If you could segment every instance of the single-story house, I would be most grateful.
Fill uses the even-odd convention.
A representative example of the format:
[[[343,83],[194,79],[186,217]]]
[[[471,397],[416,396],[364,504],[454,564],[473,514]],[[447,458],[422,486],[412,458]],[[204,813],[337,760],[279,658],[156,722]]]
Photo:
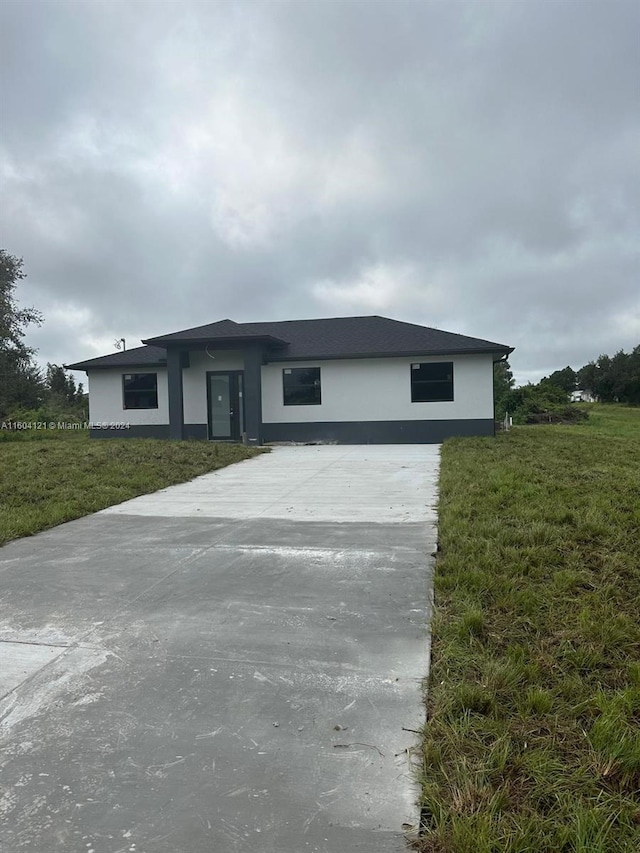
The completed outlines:
[[[595,398],[591,391],[587,390],[578,389],[570,392],[570,402],[587,402],[591,403],[595,402]]]
[[[143,340],[143,346],[64,366],[88,373],[91,433],[95,437],[124,436],[242,441],[254,446],[269,442],[332,441],[342,443],[437,443],[452,435],[494,435],[493,362],[506,358],[513,349],[503,344],[377,316],[268,322],[237,323],[229,319]]]

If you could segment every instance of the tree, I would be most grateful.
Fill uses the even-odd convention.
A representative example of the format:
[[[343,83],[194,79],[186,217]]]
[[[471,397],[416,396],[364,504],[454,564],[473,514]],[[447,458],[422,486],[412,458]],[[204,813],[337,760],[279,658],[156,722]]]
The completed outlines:
[[[577,373],[578,385],[582,390],[589,390],[601,401],[606,403],[615,402],[620,402],[632,405],[640,405],[640,344],[628,354],[621,350],[612,357],[602,353],[596,361],[592,361],[582,367]]]
[[[626,402],[625,387],[627,379],[627,355],[620,351],[612,358],[606,354],[601,354],[593,365],[588,365],[591,369],[591,378],[593,385],[592,391],[599,400],[606,403],[619,402]]]
[[[563,369],[554,371],[547,379],[551,383],[562,389],[568,394],[572,393],[576,388],[577,374],[569,365]]]
[[[629,402],[628,397],[628,387],[631,381],[631,369],[630,356],[620,350],[612,358],[610,362],[610,380],[614,400],[618,402]]]
[[[43,386],[41,374],[33,361],[34,349],[26,346],[24,342],[25,329],[31,324],[41,325],[42,315],[34,308],[19,308],[15,298],[15,292],[18,282],[27,276],[23,271],[23,260],[10,254],[5,249],[0,249],[0,416],[6,416],[16,406],[35,407],[41,400]]]
[[[83,386],[80,382],[76,389],[75,381],[72,375],[61,366],[47,362],[47,367],[45,383],[47,394],[47,403],[59,407],[63,408],[67,405],[75,405],[83,402]]]
[[[640,406],[640,345],[637,345],[629,356],[629,376],[627,386],[627,397],[626,402],[632,405]]]
[[[615,402],[614,390],[611,372],[611,358],[605,354],[601,354],[596,363],[594,390],[597,397],[603,402]]]
[[[494,364],[494,374],[493,378],[494,394],[494,409],[496,420],[502,420],[505,416],[510,393],[515,383],[508,361],[499,361]]]
[[[590,392],[595,395],[596,369],[595,362],[592,361],[578,370],[577,375],[577,386],[580,390]]]

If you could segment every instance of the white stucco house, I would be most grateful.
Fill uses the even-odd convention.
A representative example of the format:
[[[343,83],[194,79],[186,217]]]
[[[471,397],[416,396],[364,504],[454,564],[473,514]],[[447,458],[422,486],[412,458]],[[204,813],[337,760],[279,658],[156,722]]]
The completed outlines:
[[[595,402],[595,398],[591,391],[587,390],[578,389],[570,392],[570,402],[588,402],[590,403]]]
[[[91,433],[94,437],[125,436],[245,441],[250,445],[286,441],[335,441],[341,443],[435,443],[453,435],[494,435],[493,363],[507,357],[514,349],[498,343],[377,316],[269,322],[237,323],[229,319],[144,340],[143,346],[64,366],[88,374]]]

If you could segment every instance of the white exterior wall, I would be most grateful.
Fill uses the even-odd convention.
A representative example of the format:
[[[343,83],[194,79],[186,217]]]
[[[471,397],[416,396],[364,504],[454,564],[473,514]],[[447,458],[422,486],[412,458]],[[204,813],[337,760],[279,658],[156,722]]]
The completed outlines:
[[[190,367],[183,369],[183,407],[185,424],[208,424],[206,372],[213,371],[244,370],[244,358],[242,352],[220,351],[210,350],[212,357],[202,351],[190,352]]]
[[[491,355],[460,355],[451,357],[380,358],[279,363],[262,366],[262,419],[264,423],[291,423],[377,421],[493,419],[493,361]],[[127,422],[133,425],[163,425],[169,423],[166,368],[119,368],[88,371],[90,422]],[[206,371],[243,370],[244,364],[242,352],[212,351],[213,359],[203,352],[190,353],[190,367],[183,370],[184,424],[208,424],[207,406]],[[454,400],[450,402],[411,403],[410,366],[413,362],[454,361]],[[320,366],[322,403],[318,406],[283,406],[282,370],[286,367],[301,367]],[[158,374],[158,409],[123,409],[122,375],[131,372],[150,372]]]
[[[129,423],[133,425],[163,425],[169,423],[168,406],[167,373],[166,368],[146,368],[137,367],[88,371],[89,405],[90,423]],[[124,373],[156,373],[158,382],[158,409],[123,409],[123,378]]]
[[[262,419],[264,423],[284,423],[412,420],[493,419],[493,361],[491,355],[458,355],[450,357],[383,358],[279,363],[262,366]],[[411,403],[411,363],[452,361],[454,365],[454,400],[450,402]],[[321,366],[321,405],[284,406],[282,368]]]

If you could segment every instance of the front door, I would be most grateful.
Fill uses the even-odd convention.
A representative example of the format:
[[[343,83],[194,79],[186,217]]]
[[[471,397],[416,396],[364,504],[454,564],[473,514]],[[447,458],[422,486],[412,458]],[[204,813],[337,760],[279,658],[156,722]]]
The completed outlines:
[[[214,440],[240,441],[244,432],[243,385],[243,371],[230,371],[228,372],[207,372],[208,424],[209,439]]]

